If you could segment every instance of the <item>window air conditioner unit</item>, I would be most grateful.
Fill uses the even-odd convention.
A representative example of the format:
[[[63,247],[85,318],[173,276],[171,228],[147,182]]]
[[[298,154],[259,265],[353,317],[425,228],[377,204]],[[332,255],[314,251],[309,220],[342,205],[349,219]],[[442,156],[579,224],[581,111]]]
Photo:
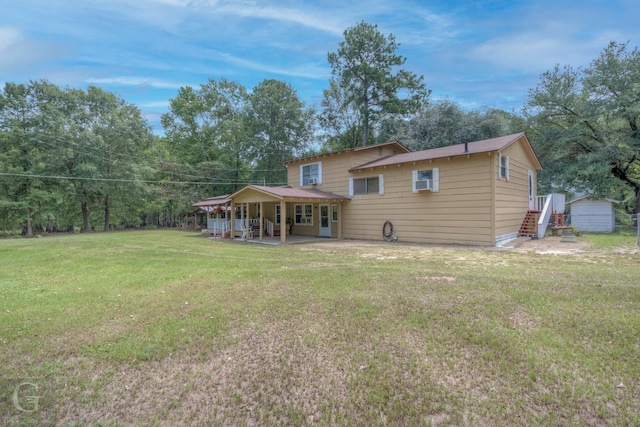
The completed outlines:
[[[310,178],[309,180],[309,184],[312,185],[318,184],[319,182],[318,178]]]
[[[427,179],[425,180],[417,180],[415,185],[417,190],[432,190],[432,181],[431,179]]]

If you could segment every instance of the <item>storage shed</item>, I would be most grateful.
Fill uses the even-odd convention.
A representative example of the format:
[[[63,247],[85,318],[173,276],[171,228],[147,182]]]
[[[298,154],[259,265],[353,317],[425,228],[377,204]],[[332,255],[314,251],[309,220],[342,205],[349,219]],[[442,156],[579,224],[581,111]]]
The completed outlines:
[[[571,225],[582,231],[597,232],[613,232],[615,227],[615,212],[614,205],[620,202],[609,198],[594,199],[590,195],[586,194],[567,202],[571,207]]]

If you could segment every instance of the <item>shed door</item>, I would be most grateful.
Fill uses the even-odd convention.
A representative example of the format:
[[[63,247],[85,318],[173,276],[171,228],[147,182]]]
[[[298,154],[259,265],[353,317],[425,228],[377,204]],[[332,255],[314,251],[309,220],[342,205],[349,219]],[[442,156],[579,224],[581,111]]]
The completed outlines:
[[[331,233],[330,210],[328,204],[321,204],[319,207],[320,211],[320,215],[319,222],[320,220],[319,229],[319,236],[324,237],[331,237]]]
[[[533,210],[536,209],[535,203],[535,199],[534,182],[533,171],[529,170],[528,173],[528,194],[529,206],[529,210]]]

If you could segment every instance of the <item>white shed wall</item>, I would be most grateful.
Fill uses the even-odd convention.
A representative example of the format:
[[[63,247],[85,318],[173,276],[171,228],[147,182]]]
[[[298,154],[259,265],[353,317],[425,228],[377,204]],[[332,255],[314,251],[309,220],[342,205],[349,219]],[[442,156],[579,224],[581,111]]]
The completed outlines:
[[[571,224],[578,229],[583,231],[598,232],[613,232],[615,224],[615,211],[612,202],[605,200],[600,200],[582,199],[571,204]]]

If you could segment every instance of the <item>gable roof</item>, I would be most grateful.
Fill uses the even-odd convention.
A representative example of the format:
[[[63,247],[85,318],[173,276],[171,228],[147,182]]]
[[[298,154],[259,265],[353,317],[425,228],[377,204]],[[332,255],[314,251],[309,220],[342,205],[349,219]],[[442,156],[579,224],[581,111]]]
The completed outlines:
[[[458,156],[462,156],[490,152],[498,152],[504,149],[510,145],[523,138],[525,143],[525,149],[528,153],[537,169],[543,169],[525,134],[523,133],[518,133],[500,137],[459,144],[414,152],[403,153],[390,156],[360,165],[349,169],[351,171],[412,162]]]
[[[288,186],[273,187],[254,185],[249,185],[228,196],[232,199],[247,191],[252,190],[283,200],[335,200],[350,200],[349,197],[338,195],[333,193],[327,192],[312,188],[295,188]]]
[[[394,146],[400,151],[404,153],[408,153],[411,151],[402,144],[396,140],[387,142],[363,147],[359,147],[326,153],[323,153],[308,157],[291,160],[283,163],[283,164],[287,164],[299,162],[304,162],[312,159],[324,157],[331,155],[331,156],[345,153],[350,152],[365,151],[363,150],[376,149],[386,146]]]
[[[605,197],[601,198],[593,197],[593,196],[589,194],[585,194],[581,196],[576,198],[566,203],[567,204],[571,204],[585,199],[589,199],[597,201],[600,200],[608,201],[608,202],[616,204],[620,203],[620,201],[611,198]]]

